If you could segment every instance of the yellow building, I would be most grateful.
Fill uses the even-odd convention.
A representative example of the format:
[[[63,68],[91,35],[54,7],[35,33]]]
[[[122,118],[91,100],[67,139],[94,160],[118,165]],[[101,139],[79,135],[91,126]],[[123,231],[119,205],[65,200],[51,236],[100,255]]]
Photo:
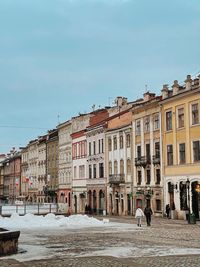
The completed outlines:
[[[181,219],[185,219],[188,212],[193,212],[197,218],[199,218],[200,202],[199,189],[200,191],[200,109],[200,77],[196,78],[192,80],[190,75],[188,75],[183,86],[178,85],[178,81],[175,81],[170,91],[166,85],[163,85],[161,106],[162,116],[162,121],[163,165],[164,191],[164,201],[165,205],[169,203],[171,207],[171,210],[176,210],[171,214]]]
[[[161,146],[160,141],[160,108],[159,104],[161,97],[148,92],[144,94],[144,100],[142,104],[135,106],[132,110],[133,117],[132,118],[133,140],[133,156],[134,160],[133,177],[134,177],[133,182],[134,189],[133,193],[134,201],[134,210],[138,207],[144,208],[146,205],[150,205],[154,212],[156,216],[162,215],[163,207],[163,202],[161,172],[161,167],[160,150]]]

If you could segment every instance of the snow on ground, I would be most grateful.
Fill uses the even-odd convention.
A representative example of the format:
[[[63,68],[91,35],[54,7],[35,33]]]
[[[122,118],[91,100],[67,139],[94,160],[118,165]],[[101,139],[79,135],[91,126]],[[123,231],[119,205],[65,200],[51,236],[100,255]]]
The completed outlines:
[[[134,248],[131,244],[130,246],[116,247],[106,247],[100,250],[98,250],[82,255],[81,256],[85,257],[94,256],[109,256],[123,258],[131,257],[129,258],[136,257],[152,257],[159,256],[180,255],[189,255],[187,254],[193,255],[200,254],[200,249],[190,248],[183,248],[164,246],[144,246],[146,245],[140,246],[134,246]],[[80,255],[72,255],[75,256],[80,256]]]
[[[43,228],[58,228],[62,227],[71,228],[76,228],[93,227],[104,226],[110,222],[105,220],[101,221],[96,219],[92,217],[88,217],[87,215],[72,215],[68,217],[63,216],[61,215],[57,216],[51,213],[48,214],[44,216],[39,216],[31,214],[27,214],[23,216],[19,216],[17,213],[13,213],[10,218],[2,217],[0,217],[0,226],[1,228],[5,228],[11,230],[17,230]]]
[[[145,231],[149,228],[145,226],[139,229],[135,224],[113,223],[109,222],[108,219],[103,220],[99,220],[92,217],[88,217],[87,215],[72,215],[68,217],[60,216],[56,216],[53,214],[48,214],[45,216],[38,216],[31,214],[27,214],[24,216],[20,216],[17,214],[12,214],[11,218],[6,218],[0,217],[0,228],[6,228],[10,230],[20,230],[21,232],[19,243],[19,250],[23,250],[27,253],[19,253],[5,258],[13,258],[23,262],[23,261],[49,258],[56,256],[62,257],[67,255],[72,257],[99,256],[128,257],[141,257],[156,256],[179,255],[200,254],[200,249],[196,248],[187,248],[162,245],[164,246],[151,245],[140,245],[136,243],[123,243],[123,241],[116,243],[116,246],[111,245],[110,247],[106,246],[104,247],[100,246],[88,248],[88,251],[74,252],[69,252],[69,243],[61,244],[59,243],[52,247],[47,245],[42,245],[43,241],[48,238],[48,236],[63,234],[67,234],[67,231],[74,232],[75,235],[79,231],[82,233],[87,233],[89,227],[90,228],[90,232],[95,233],[95,232],[102,233],[110,232],[114,233],[136,231]]]

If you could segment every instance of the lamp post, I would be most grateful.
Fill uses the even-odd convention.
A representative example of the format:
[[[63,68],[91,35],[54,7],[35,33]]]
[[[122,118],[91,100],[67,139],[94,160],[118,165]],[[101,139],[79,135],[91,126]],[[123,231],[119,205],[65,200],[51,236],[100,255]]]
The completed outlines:
[[[188,177],[186,183],[188,195],[188,223],[190,219],[190,182]]]

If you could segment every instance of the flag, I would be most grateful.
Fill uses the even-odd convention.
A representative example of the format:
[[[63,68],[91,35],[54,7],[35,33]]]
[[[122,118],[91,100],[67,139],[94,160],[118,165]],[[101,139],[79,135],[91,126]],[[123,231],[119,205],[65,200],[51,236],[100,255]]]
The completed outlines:
[[[16,186],[20,185],[19,184],[19,178],[16,178],[15,181]]]

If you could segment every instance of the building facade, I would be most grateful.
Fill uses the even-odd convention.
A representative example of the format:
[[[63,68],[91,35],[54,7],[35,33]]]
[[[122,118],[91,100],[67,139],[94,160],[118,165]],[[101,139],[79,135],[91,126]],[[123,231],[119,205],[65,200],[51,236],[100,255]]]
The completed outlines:
[[[59,161],[58,144],[58,129],[55,129],[48,132],[46,144],[47,144],[47,184],[45,190],[45,192],[48,198],[48,202],[57,203],[58,183],[58,165]]]
[[[174,210],[174,215],[181,219],[186,218],[186,213],[193,212],[197,218],[199,218],[200,204],[200,135],[200,77],[193,79],[188,75],[185,82],[182,86],[177,83],[179,82],[175,80],[171,90],[164,84],[162,92],[163,100],[161,101],[162,119],[163,166],[164,188],[164,204],[170,204],[172,210]]]
[[[144,94],[143,103],[134,107],[132,110],[133,117],[132,121],[133,135],[133,176],[134,178],[133,183],[134,191],[133,189],[134,199],[134,212],[138,206],[144,209],[146,205],[150,205],[155,215],[161,215],[163,211],[163,193],[161,169],[161,144],[160,133],[161,135],[160,126],[160,108],[159,103],[161,99],[159,96],[157,97],[153,94],[148,92]]]
[[[58,202],[67,204],[68,208],[72,207],[71,206],[71,196],[72,174],[72,141],[71,137],[72,129],[71,121],[68,121],[61,124],[57,126],[58,132],[58,151],[59,155],[58,172],[58,187],[57,194]]]
[[[86,159],[87,154],[86,137],[85,130],[83,130],[72,134],[72,146],[73,174],[72,184],[73,192],[72,190],[73,200],[73,204],[72,211],[75,213],[84,213],[85,211],[85,207],[87,203],[87,196],[86,179],[86,175],[87,157]]]
[[[38,139],[37,139],[30,141],[28,145],[27,144],[28,150],[28,176],[29,180],[28,187],[28,201],[31,202],[37,202],[38,198],[38,158]]]
[[[29,156],[28,151],[28,147],[24,147],[21,151],[21,196],[25,197],[24,198],[24,200],[28,200],[28,196],[29,182],[29,169],[28,160]]]
[[[48,185],[47,176],[47,156],[46,141],[47,137],[46,135],[44,136],[40,136],[38,139],[38,185],[37,202],[40,203],[49,202],[48,196],[46,193],[46,186]]]
[[[105,150],[106,156],[106,162],[107,184],[107,211],[109,214],[120,215],[125,215],[132,214],[133,207],[132,206],[132,186],[133,182],[131,162],[132,160],[132,123],[132,114],[130,108],[127,110],[119,113],[109,118],[107,122],[107,129],[105,137],[106,141],[106,146]]]

